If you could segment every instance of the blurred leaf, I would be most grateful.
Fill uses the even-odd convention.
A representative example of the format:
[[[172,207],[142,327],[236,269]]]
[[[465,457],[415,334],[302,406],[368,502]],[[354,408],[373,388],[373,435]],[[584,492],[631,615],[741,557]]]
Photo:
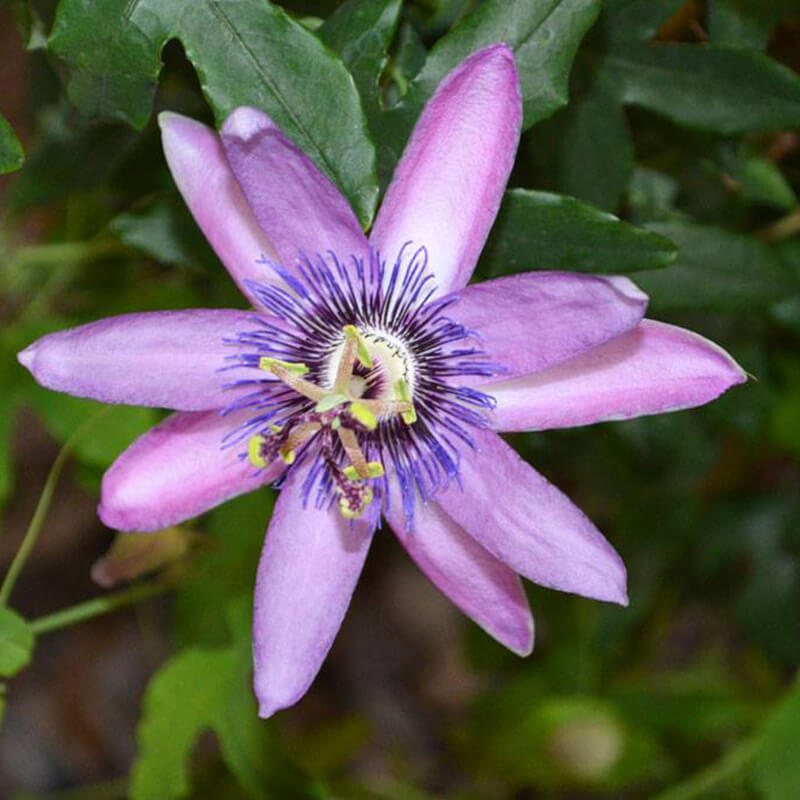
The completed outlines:
[[[18,169],[22,166],[24,155],[22,147],[10,125],[4,117],[0,114],[0,174],[8,173]]]
[[[112,407],[94,423],[91,430],[75,444],[74,453],[80,460],[97,467],[106,468],[140,435],[145,432],[158,421],[159,415],[155,409],[117,405]],[[102,404],[47,390],[31,383],[25,392],[24,399],[36,409],[43,423],[59,441],[65,441],[78,427],[104,407]]]
[[[640,167],[635,170],[629,183],[627,203],[631,211],[631,218],[638,220],[654,220],[671,214],[678,194],[679,188],[678,181],[666,174],[655,170]]]
[[[767,800],[786,800],[800,796],[800,769],[798,769],[797,747],[800,740],[800,682],[796,681],[793,688],[766,721],[760,736],[760,741],[753,772],[754,783]]]
[[[712,43],[752,48],[762,50],[766,48],[771,32],[778,22],[792,13],[799,11],[796,0],[735,0],[710,0],[708,14],[709,27]]]
[[[160,51],[169,39],[178,38],[197,71],[205,95],[219,123],[240,105],[252,105],[268,113],[281,127],[345,193],[365,226],[371,220],[377,199],[374,149],[367,135],[366,122],[353,80],[343,65],[313,34],[287,16],[281,8],[260,0],[217,0],[193,5],[190,12],[183,0],[110,0],[101,4],[75,0],[60,0],[49,49],[65,61],[70,72],[69,95],[73,102],[88,115],[124,120],[141,128],[150,116],[154,90],[161,66]],[[97,30],[108,31],[106,36],[97,37]]]
[[[213,730],[217,735],[224,760],[247,793],[256,798],[299,798],[313,796],[308,782],[292,765],[279,757],[268,726],[258,718],[255,700],[249,685],[251,665],[249,651],[232,648],[214,650],[192,649],[181,651],[163,666],[151,680],[145,695],[143,713],[137,732],[139,751],[132,772],[131,796],[133,800],[164,800],[185,795],[190,787],[188,760],[198,736],[205,730]]]
[[[34,636],[28,624],[16,613],[4,606],[0,606],[0,677],[6,678],[15,675],[29,663],[31,659],[34,645]]]
[[[274,497],[269,489],[261,489],[229,501],[210,512],[208,522],[212,535],[193,563],[193,571],[189,579],[182,582],[176,598],[176,619],[179,642],[212,646],[227,642],[230,636],[230,608],[238,602],[250,612],[252,602],[256,570]],[[246,626],[249,632],[249,619]]]
[[[160,262],[195,269],[217,269],[219,261],[209,246],[180,196],[176,193],[170,193],[150,199],[134,209],[117,215],[108,225],[124,244],[143,252]]]
[[[386,58],[387,49],[397,27],[401,6],[401,0],[346,0],[324,23],[317,33],[323,42],[341,57],[344,64],[352,74],[360,94],[364,109],[372,129],[377,130],[377,120],[381,112],[379,80]]]
[[[0,508],[1,510],[12,489],[14,477],[11,456],[11,438],[16,406],[14,398],[4,392],[0,400]]]
[[[620,221],[615,217],[571,198],[543,192],[516,189],[507,192],[481,262],[486,274],[497,275],[532,269],[560,270],[614,274],[666,266],[676,258],[676,248],[669,240],[655,233]]]
[[[736,171],[734,176],[740,184],[743,197],[751,202],[769,205],[785,211],[790,211],[796,207],[798,203],[797,198],[789,183],[775,163],[767,158],[757,154],[742,154],[738,162]]]
[[[777,255],[770,247],[751,237],[708,226],[697,225],[686,222],[667,222],[648,225],[650,229],[666,237],[679,247],[677,262],[661,270],[636,274],[635,281],[651,297],[651,309],[707,309],[727,311],[752,310],[769,305],[798,290],[798,286]]]
[[[422,69],[412,82],[406,95],[400,103],[385,114],[380,133],[385,140],[388,163],[381,164],[381,174],[388,174],[400,155],[413,126],[426,101],[430,98],[443,78],[466,57],[480,48],[502,41],[513,48],[522,86],[524,118],[522,128],[527,128],[544,119],[566,104],[568,78],[574,56],[581,39],[594,22],[599,11],[599,0],[487,0],[461,21],[432,48]]]
[[[612,210],[617,208],[632,172],[633,147],[621,107],[636,104],[681,125],[725,135],[761,130],[778,130],[800,125],[800,77],[783,65],[755,51],[716,45],[642,41],[655,35],[660,23],[681,4],[671,0],[610,0],[577,56],[570,105],[535,133],[532,148],[544,148],[544,172],[553,188]]]
[[[70,193],[95,187],[103,183],[122,162],[136,139],[136,134],[125,126],[91,123],[77,119],[73,111],[64,104],[45,108],[38,114],[36,134],[30,146],[26,163],[9,191],[8,206],[15,211],[21,211],[38,205],[54,203],[63,199]]]

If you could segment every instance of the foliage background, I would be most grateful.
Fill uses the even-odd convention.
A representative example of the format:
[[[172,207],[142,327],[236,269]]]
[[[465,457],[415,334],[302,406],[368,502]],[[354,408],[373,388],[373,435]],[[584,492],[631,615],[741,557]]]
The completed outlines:
[[[234,501],[125,559],[116,551],[94,575],[108,580],[161,565],[153,581],[171,591],[129,609],[49,633],[24,622],[102,594],[89,573],[112,541],[93,513],[100,476],[116,454],[160,415],[152,410],[118,408],[96,421],[75,446],[36,550],[0,620],[0,715],[0,796],[45,798],[296,797],[529,797],[794,798],[800,796],[800,687],[795,681],[800,645],[800,139],[800,10],[793,0],[405,0],[269,3],[264,0],[17,1],[0,3],[0,163],[0,261],[0,501],[3,505],[0,563],[10,563],[59,448],[97,406],[40,390],[13,355],[41,333],[123,311],[235,304],[241,302],[179,200],[164,163],[152,111],[171,108],[213,122],[244,101],[267,109],[341,186],[366,226],[419,109],[443,75],[473,48],[500,39],[514,45],[523,79],[526,128],[508,195],[477,277],[537,268],[629,273],[652,297],[650,316],[693,328],[725,346],[755,378],[708,408],[623,423],[512,437],[515,446],[587,511],[620,551],[629,568],[631,607],[623,610],[529,586],[537,627],[536,652],[526,661],[509,654],[455,612],[420,576],[388,535],[378,537],[347,621],[315,686],[297,707],[264,724],[257,720],[249,687],[248,614],[255,565],[273,498],[268,490]]]

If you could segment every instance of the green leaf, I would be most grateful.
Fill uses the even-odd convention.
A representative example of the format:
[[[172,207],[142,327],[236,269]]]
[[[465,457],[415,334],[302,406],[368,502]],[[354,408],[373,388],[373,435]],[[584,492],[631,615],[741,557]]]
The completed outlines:
[[[177,193],[169,193],[151,199],[134,209],[116,216],[109,224],[110,229],[118,236],[123,243],[142,252],[163,263],[187,267],[191,269],[216,269],[219,261],[200,232],[185,204]]]
[[[363,106],[371,127],[376,130],[376,121],[381,112],[379,80],[386,58],[387,49],[397,27],[401,5],[400,0],[346,0],[325,22],[317,33],[324,43],[339,55],[353,77],[360,94]]]
[[[790,211],[796,207],[798,203],[797,198],[791,186],[776,164],[768,158],[755,154],[745,154],[740,158],[734,175],[740,186],[742,196],[751,202],[765,204],[786,211]]]
[[[748,310],[769,305],[798,290],[797,284],[773,249],[754,238],[713,227],[681,222],[649,224],[650,229],[668,238],[678,246],[679,254],[675,263],[661,270],[636,274],[635,281],[651,297],[651,310],[702,309],[727,311]]]
[[[767,720],[761,732],[759,749],[756,758],[753,771],[754,782],[766,800],[784,800],[800,796],[800,773],[797,762],[797,744],[800,737],[800,682],[796,681],[793,688]]]
[[[101,4],[77,0],[61,0],[50,40],[50,49],[65,61],[70,73],[69,96],[76,105],[89,115],[124,120],[140,128],[148,121],[159,70],[161,49],[170,38],[178,38],[196,69],[204,93],[219,123],[238,106],[249,105],[262,109],[283,129],[345,193],[365,227],[371,219],[377,200],[374,151],[354,81],[341,62],[313,34],[287,16],[280,8],[262,0],[209,0],[200,4],[179,0],[110,0]],[[108,32],[98,38],[97,30]]]
[[[481,267],[485,274],[496,275],[535,269],[561,270],[610,274],[662,267],[675,260],[676,248],[669,240],[658,234],[631,225],[572,198],[543,192],[516,189],[507,192],[489,241],[482,256]]]
[[[609,210],[617,209],[632,173],[633,146],[622,109],[627,105],[641,106],[678,124],[723,135],[796,127],[800,122],[800,77],[783,65],[756,51],[723,46],[649,41],[663,21],[681,5],[677,0],[604,0],[604,10],[576,59],[570,105],[542,129],[536,131],[533,152],[544,164],[549,188],[573,195]]]
[[[661,114],[679,124],[728,135],[758,130],[777,130],[800,125],[800,75],[760,53],[732,48],[678,43],[662,44],[632,43],[598,61],[597,68],[608,71],[609,85],[616,85],[620,102],[639,105]]]
[[[16,674],[30,662],[34,645],[34,636],[27,623],[16,613],[5,607],[0,607],[0,677],[7,678]]]
[[[736,0],[710,0],[708,14],[709,29],[712,43],[752,48],[762,50],[766,48],[771,32],[777,23],[791,13],[797,11],[796,0]]]
[[[574,98],[565,111],[535,129],[530,151],[539,171],[549,186],[557,187],[561,193],[575,196],[602,209],[610,211],[616,209],[635,168],[635,154],[623,108],[613,98],[613,92],[598,84],[589,91]]]
[[[24,159],[24,155],[22,147],[18,139],[6,119],[0,114],[0,174],[8,173],[16,170],[20,168]]]
[[[159,414],[152,408],[121,406],[112,406],[75,445],[74,452],[77,458],[90,465],[101,468],[107,468],[123,450],[158,421]],[[78,427],[104,407],[102,404],[51,391],[30,383],[25,391],[24,397],[38,412],[43,423],[57,439],[64,442]]]

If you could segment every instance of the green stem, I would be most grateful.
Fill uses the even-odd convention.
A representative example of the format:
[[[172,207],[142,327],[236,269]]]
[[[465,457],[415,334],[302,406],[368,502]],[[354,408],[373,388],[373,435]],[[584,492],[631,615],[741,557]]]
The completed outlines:
[[[9,597],[18,578],[39,536],[50,506],[55,489],[66,460],[77,442],[100,417],[107,413],[109,409],[105,408],[94,415],[78,428],[64,445],[52,465],[29,526],[0,587],[0,606],[7,605]]]
[[[166,592],[168,587],[163,584],[155,583],[142,583],[115,593],[95,598],[38,618],[29,623],[31,629],[35,635],[54,631],[141,601]]]
[[[687,780],[667,791],[657,795],[654,800],[697,800],[708,797],[712,791],[721,789],[739,774],[745,770],[756,755],[758,750],[758,739],[747,739],[726,753],[716,762],[709,767],[697,773]]]

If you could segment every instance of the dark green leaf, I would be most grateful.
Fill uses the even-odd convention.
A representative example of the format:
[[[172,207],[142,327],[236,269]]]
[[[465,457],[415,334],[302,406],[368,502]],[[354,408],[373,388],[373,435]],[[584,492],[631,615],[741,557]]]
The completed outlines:
[[[5,678],[13,676],[28,664],[31,658],[34,645],[34,636],[28,625],[21,617],[11,610],[5,607],[0,607],[0,676]]]
[[[800,125],[800,77],[789,69],[760,53],[732,48],[690,44],[638,44],[632,42],[600,60],[596,68],[607,71],[610,85],[617,86],[621,102],[640,105],[663,115],[677,123],[723,134],[734,134],[757,130],[773,130]]]
[[[516,189],[507,193],[480,264],[486,274],[496,275],[532,269],[548,269],[611,274],[662,267],[674,260],[677,251],[669,240],[650,231],[634,227],[572,198],[541,192]]]
[[[647,227],[666,237],[678,246],[679,252],[676,262],[663,270],[637,274],[634,281],[651,297],[651,308],[658,310],[670,309],[749,310],[766,306],[799,289],[780,259],[772,249],[754,238],[713,227],[681,222],[656,223]]]
[[[61,0],[49,47],[66,62],[70,72],[69,96],[80,109],[92,115],[125,120],[140,127],[148,120],[160,64],[160,50],[169,39],[178,38],[197,71],[204,92],[219,122],[238,106],[250,104],[267,112],[296,143],[340,186],[365,226],[371,219],[377,199],[374,149],[367,135],[366,122],[353,80],[340,60],[322,45],[318,38],[270,3],[259,0],[215,0],[189,5],[183,0],[113,0],[100,4],[77,0]],[[98,38],[98,29],[109,33]]]
[[[555,187],[562,193],[574,196],[605,210],[612,211],[618,208],[626,186],[635,167],[634,151],[623,108],[613,98],[613,92],[598,84],[589,91],[574,98],[567,108],[535,129],[530,147],[533,159],[548,185]]]
[[[397,26],[401,5],[400,0],[347,0],[325,22],[317,33],[323,42],[341,57],[342,61],[352,74],[360,94],[367,117],[374,130],[377,118],[381,111],[379,80],[386,58],[386,53]]]
[[[124,244],[141,251],[162,263],[183,266],[193,269],[215,269],[219,262],[204,238],[179,195],[171,193],[151,199],[135,209],[118,215],[110,223],[111,230],[116,233]]]
[[[800,682],[795,682],[794,687],[765,723],[760,738],[760,744],[754,767],[754,782],[766,800],[786,800],[800,796],[800,772],[797,761],[797,745],[800,738]]]
[[[751,48],[762,50],[766,48],[771,31],[779,21],[793,12],[797,12],[798,8],[796,0],[728,0],[710,0],[708,15],[712,43]]]
[[[6,119],[0,114],[0,174],[8,173],[18,169],[22,164],[24,159],[24,155],[22,147],[18,139]]]
[[[767,158],[756,154],[742,154],[738,162],[734,176],[738,183],[743,197],[751,202],[769,205],[785,211],[789,211],[796,207],[798,202],[793,189],[776,164]]]

